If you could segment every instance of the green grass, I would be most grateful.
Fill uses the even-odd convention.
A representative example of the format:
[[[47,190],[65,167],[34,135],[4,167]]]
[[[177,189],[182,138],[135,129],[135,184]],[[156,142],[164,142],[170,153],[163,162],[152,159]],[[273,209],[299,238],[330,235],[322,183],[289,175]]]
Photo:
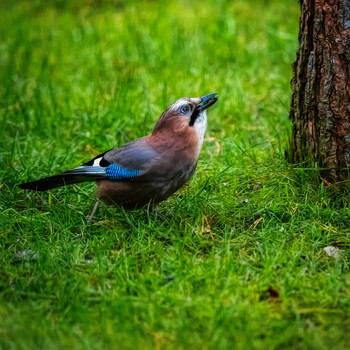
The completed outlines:
[[[288,117],[291,71],[296,52],[299,10],[297,0],[178,1],[19,1],[5,0],[0,2],[0,185],[0,349],[347,349],[350,339],[350,228],[349,194],[321,182],[318,172],[293,166],[285,159],[291,127]],[[115,207],[101,207],[91,225],[86,221],[94,204],[94,185],[87,184],[39,193],[20,190],[16,184],[69,169],[99,153],[150,132],[161,112],[171,103],[184,96],[198,96],[218,92],[220,100],[208,113],[208,130],[196,173],[191,182],[152,212],[146,209],[127,212]],[[337,246],[342,252],[338,259],[330,258],[322,249],[327,246]],[[16,253],[30,250],[35,255],[22,259]]]

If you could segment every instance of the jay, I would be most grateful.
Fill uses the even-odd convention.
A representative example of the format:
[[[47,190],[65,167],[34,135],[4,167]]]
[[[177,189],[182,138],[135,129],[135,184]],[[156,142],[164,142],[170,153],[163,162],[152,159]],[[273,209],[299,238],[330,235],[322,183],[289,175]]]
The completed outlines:
[[[93,181],[97,183],[97,198],[108,204],[116,204],[128,209],[141,207],[150,202],[156,204],[166,199],[175,192],[191,178],[196,168],[197,163],[207,125],[206,109],[215,103],[218,98],[217,94],[210,94],[197,98],[181,98],[167,108],[159,118],[151,134],[135,140],[120,147],[112,149],[101,154],[80,166],[57,175],[18,185],[20,188],[39,191],[43,191],[62,186],[88,181]]]

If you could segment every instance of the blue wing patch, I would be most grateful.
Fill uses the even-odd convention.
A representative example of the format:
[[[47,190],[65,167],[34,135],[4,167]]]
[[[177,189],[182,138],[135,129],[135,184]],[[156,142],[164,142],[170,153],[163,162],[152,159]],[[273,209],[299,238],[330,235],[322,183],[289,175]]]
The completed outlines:
[[[128,170],[116,164],[110,164],[110,165],[106,167],[106,175],[108,179],[112,180],[116,180],[131,179],[136,177],[140,175],[142,171],[138,170]]]

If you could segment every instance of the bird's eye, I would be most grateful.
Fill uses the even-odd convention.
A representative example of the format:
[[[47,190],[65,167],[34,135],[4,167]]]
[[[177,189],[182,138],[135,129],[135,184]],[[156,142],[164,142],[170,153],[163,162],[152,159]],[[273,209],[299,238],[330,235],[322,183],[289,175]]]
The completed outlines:
[[[184,115],[188,113],[190,110],[189,104],[188,106],[187,104],[180,107],[180,113]]]

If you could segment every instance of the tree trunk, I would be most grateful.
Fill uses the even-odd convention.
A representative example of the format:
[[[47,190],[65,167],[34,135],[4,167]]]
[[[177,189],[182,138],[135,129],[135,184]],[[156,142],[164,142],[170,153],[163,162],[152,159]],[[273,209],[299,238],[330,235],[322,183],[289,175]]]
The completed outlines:
[[[300,0],[301,10],[299,33],[299,47],[293,68],[292,93],[290,116],[293,121],[292,152],[293,161],[299,163],[310,159],[320,167],[331,168],[328,172],[329,177],[336,181],[343,180],[347,175],[347,169],[350,165],[350,0]]]

